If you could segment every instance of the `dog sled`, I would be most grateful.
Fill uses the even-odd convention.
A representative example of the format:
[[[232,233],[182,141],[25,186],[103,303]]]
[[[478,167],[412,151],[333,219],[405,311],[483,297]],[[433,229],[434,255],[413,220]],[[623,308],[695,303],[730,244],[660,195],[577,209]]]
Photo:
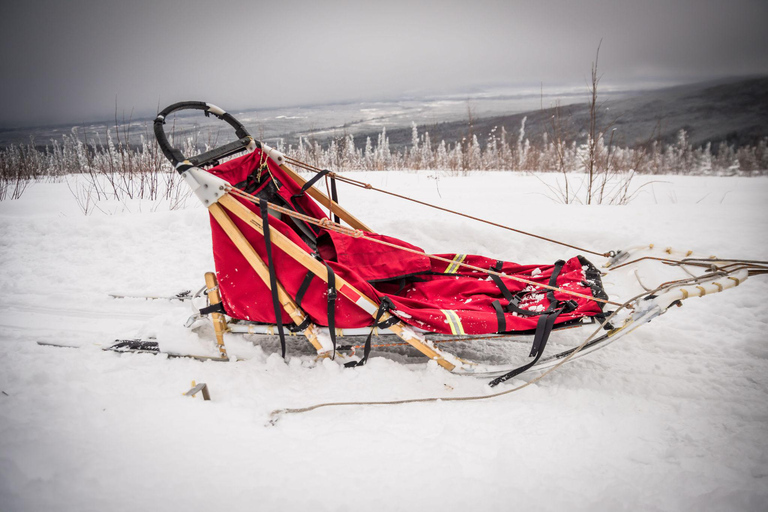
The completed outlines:
[[[592,251],[396,194],[290,157],[256,139],[232,115],[209,103],[184,101],[165,108],[154,121],[154,132],[162,151],[210,213],[215,272],[205,275],[205,287],[195,294],[206,302],[193,317],[212,321],[219,355],[211,359],[229,360],[225,337],[236,333],[280,339],[281,356],[286,357],[286,337],[301,336],[319,357],[336,359],[349,368],[366,364],[373,349],[404,346],[453,373],[493,377],[492,387],[524,372],[550,368],[604,347],[692,297],[715,294],[742,284],[748,277],[768,271],[767,262],[719,259],[647,244],[619,251]],[[532,236],[578,250],[581,254],[546,264],[521,264],[473,254],[428,254],[416,245],[378,232],[341,206],[336,193],[337,182],[352,185],[371,193],[385,193],[523,235]],[[165,122],[173,113],[195,109],[229,124],[236,133],[237,140],[196,156],[187,156],[172,145],[165,131]],[[463,346],[519,340],[522,335],[531,339],[531,348],[524,362],[477,361],[465,356],[475,352],[447,350],[452,341]],[[594,332],[587,338],[544,355],[552,332],[594,324]],[[618,300],[606,293],[605,281],[631,283],[637,292]],[[663,268],[664,280],[650,285],[637,271],[645,265]],[[122,343],[115,350],[143,350],[147,345]],[[602,259],[602,269],[586,257]]]

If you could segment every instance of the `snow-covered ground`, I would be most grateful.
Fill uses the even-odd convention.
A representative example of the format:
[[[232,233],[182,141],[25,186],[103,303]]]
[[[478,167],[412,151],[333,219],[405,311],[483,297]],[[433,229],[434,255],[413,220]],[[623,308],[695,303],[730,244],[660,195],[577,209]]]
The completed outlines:
[[[157,336],[163,348],[212,353],[210,331],[192,332],[181,327],[189,312],[187,304],[110,298],[108,293],[167,294],[201,287],[203,272],[213,269],[207,213],[200,205],[173,212],[140,203],[100,205],[106,212],[83,217],[64,183],[37,183],[19,200],[0,204],[0,511],[272,510],[767,510],[768,494],[768,279],[757,276],[735,289],[710,297],[693,299],[609,347],[567,365],[525,390],[492,400],[322,409],[267,425],[270,410],[333,401],[463,396],[487,393],[487,380],[452,375],[430,363],[407,367],[375,354],[366,367],[344,370],[329,360],[315,365],[302,342],[291,342],[287,364],[276,353],[275,344],[260,349],[233,335],[226,339],[232,351],[248,359],[222,363],[100,351],[101,346],[117,338]],[[647,242],[722,257],[768,260],[768,178],[657,177],[627,206],[557,205],[539,178],[508,173],[474,173],[461,177],[419,173],[355,173],[362,181],[602,252]],[[431,252],[477,253],[512,261],[551,263],[575,251],[342,185],[341,203],[378,231],[408,240]],[[208,383],[213,400],[183,397],[192,380]],[[37,341],[75,345],[80,349],[39,346]],[[501,387],[523,383],[516,378]]]

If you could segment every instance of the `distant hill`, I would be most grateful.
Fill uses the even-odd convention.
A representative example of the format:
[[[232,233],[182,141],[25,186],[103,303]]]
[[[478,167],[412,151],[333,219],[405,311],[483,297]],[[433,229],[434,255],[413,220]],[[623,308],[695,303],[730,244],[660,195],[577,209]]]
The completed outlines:
[[[711,141],[714,148],[721,140],[738,145],[751,144],[768,135],[768,77],[734,79],[684,85],[644,92],[621,99],[600,101],[598,88],[599,126],[615,129],[613,143],[631,147],[644,144],[652,138],[668,144],[675,141],[681,128],[687,131],[690,143],[697,147]],[[526,138],[538,141],[546,130],[552,135],[551,125],[554,108],[516,114],[473,119],[471,131],[483,145],[493,127],[504,127],[512,139],[516,140],[523,118],[526,118],[525,129]],[[560,107],[560,114],[567,131],[567,140],[585,140],[589,117],[589,109],[586,103]],[[467,120],[418,126],[419,134],[429,131],[431,142],[454,142],[468,136],[471,127]],[[387,131],[391,146],[397,148],[411,144],[412,128],[400,128]],[[368,135],[375,141],[378,133],[356,134],[356,140],[361,141]]]

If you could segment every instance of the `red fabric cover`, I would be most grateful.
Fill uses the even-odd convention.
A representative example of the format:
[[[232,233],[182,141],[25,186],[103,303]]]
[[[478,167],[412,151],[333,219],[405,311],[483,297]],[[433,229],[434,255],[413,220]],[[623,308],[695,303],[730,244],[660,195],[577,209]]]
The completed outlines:
[[[335,255],[335,260],[354,269],[360,277],[367,281],[380,281],[413,274],[426,272],[431,270],[431,264],[430,259],[421,248],[395,238],[370,232],[364,232],[367,237],[397,245],[421,253],[416,254],[373,242],[365,239],[352,237],[332,231],[327,231],[334,250],[320,252],[323,257]]]
[[[362,293],[378,303],[383,295],[389,296],[397,308],[393,313],[406,323],[432,332],[452,334],[451,326],[442,310],[453,310],[460,319],[465,334],[495,333],[498,329],[496,313],[491,304],[494,300],[506,301],[498,288],[487,274],[460,267],[448,274],[449,263],[431,259],[417,247],[394,238],[372,233],[366,235],[420,252],[416,254],[364,240],[312,227],[319,236],[318,251],[335,272]],[[215,220],[211,218],[213,252],[222,300],[229,315],[235,318],[267,323],[275,322],[271,293]],[[273,244],[272,249],[277,279],[294,298],[308,272],[305,268]],[[261,153],[257,150],[213,168],[209,171],[234,185],[245,180],[260,163]],[[301,304],[302,308],[316,324],[327,326],[327,285],[316,277],[309,286]],[[370,326],[374,318],[339,293],[335,311],[336,327],[347,328]],[[586,282],[581,260],[573,258],[567,261],[557,279],[557,286],[591,296],[593,292]],[[550,306],[545,292],[510,278],[501,278],[513,294],[528,288],[520,307],[540,312]],[[503,274],[522,277],[537,283],[548,284],[554,265],[521,265],[505,262],[502,269]],[[600,313],[601,309],[595,301],[555,291],[555,298],[563,300],[577,300],[577,310],[558,316],[557,323]],[[301,189],[270,159],[266,159],[270,176],[264,178],[265,183],[273,177],[281,184],[279,195],[288,201]],[[263,260],[267,261],[264,237],[230,213],[232,219]],[[508,332],[535,329],[538,317],[504,313]],[[307,252],[311,250],[289,224],[270,215],[270,228],[282,233]],[[317,218],[327,217],[324,212],[308,195],[296,199],[304,211]],[[468,254],[463,263],[490,269],[497,260]],[[405,284],[399,281],[380,282],[404,276],[414,276]],[[260,216],[258,206],[240,199],[253,212]],[[282,322],[291,323],[290,317],[283,311]],[[452,259],[457,255],[441,254],[443,258]]]
[[[421,276],[425,281],[412,283],[396,296],[390,296],[398,311],[407,313],[411,317],[402,319],[407,323],[433,332],[453,334],[445,315],[441,310],[455,310],[460,319],[466,335],[498,332],[498,322],[492,302],[499,299],[503,306],[507,303],[497,286],[485,273],[461,270],[457,273]],[[585,278],[580,259],[574,257],[566,262],[557,279],[557,286],[592,297],[592,288],[582,283]],[[547,289],[537,289],[508,277],[501,278],[512,294],[528,289],[529,293],[523,296],[520,308],[534,311],[543,311],[549,307],[549,301],[546,297]],[[555,265],[520,265],[505,261],[501,273],[542,284],[548,284]],[[585,316],[591,316],[602,311],[595,301],[559,292],[553,292],[557,300],[575,300],[578,304],[576,311],[558,316],[557,324]],[[535,329],[539,316],[520,316],[515,313],[504,313],[508,331],[522,331]],[[496,264],[496,260],[480,256],[467,255],[463,262],[477,267],[490,269]],[[433,260],[433,271],[442,272],[447,267],[446,263]],[[455,254],[439,254],[442,258],[453,259]]]

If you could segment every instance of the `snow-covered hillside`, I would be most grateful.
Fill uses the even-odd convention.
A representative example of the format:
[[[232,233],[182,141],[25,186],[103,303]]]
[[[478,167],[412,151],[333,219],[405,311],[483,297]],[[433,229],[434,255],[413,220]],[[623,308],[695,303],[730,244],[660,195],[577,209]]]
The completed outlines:
[[[453,375],[430,363],[405,366],[376,353],[365,367],[345,370],[328,359],[317,365],[300,340],[289,343],[289,361],[283,362],[274,343],[261,349],[231,334],[227,345],[246,360],[224,363],[100,351],[112,339],[157,336],[162,348],[212,354],[212,334],[184,329],[190,306],[182,303],[109,298],[111,292],[166,295],[203,286],[203,273],[213,269],[207,212],[199,205],[176,211],[144,202],[102,204],[92,215],[83,217],[65,183],[36,183],[19,200],[0,202],[0,497],[1,511],[272,510],[766,510],[768,497],[768,279],[756,276],[737,288],[703,299],[695,298],[611,346],[565,366],[530,388],[493,400],[323,409],[285,418],[267,427],[270,410],[334,401],[466,396],[487,393],[487,380]],[[601,252],[649,242],[724,257],[768,260],[768,178],[655,177],[628,206],[561,205],[547,197],[553,176],[534,177],[511,173],[473,173],[458,178],[426,172],[352,173],[371,184]],[[340,202],[377,231],[413,242],[429,252],[477,253],[516,262],[545,263],[575,255],[575,251],[340,184]],[[212,401],[182,396],[193,380],[209,384]],[[80,346],[76,349],[39,346],[37,341]],[[532,377],[526,374],[501,386],[512,387]]]

